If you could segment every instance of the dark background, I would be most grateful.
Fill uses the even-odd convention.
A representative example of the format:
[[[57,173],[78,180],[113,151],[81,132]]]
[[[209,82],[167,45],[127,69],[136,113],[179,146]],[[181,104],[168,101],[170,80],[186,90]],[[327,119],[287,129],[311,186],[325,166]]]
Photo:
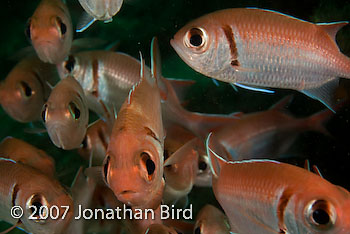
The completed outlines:
[[[189,21],[203,15],[220,9],[242,7],[256,7],[274,10],[305,20],[313,22],[330,22],[350,20],[350,1],[332,0],[283,1],[275,0],[210,0],[129,0],[122,7],[121,11],[114,17],[113,22],[106,24],[98,22],[82,33],[75,35],[75,38],[87,37],[104,39],[109,43],[120,42],[118,50],[137,57],[140,50],[149,64],[149,50],[152,37],[157,36],[159,40],[162,57],[162,68],[164,77],[193,79],[198,81],[191,89],[187,96],[189,102],[187,109],[194,111],[212,113],[229,113],[236,111],[251,112],[265,110],[284,96],[290,94],[294,94],[294,100],[288,108],[289,112],[298,117],[308,116],[325,108],[322,104],[294,91],[286,90],[277,90],[275,95],[252,92],[241,89],[237,93],[227,84],[220,82],[220,86],[216,87],[211,80],[195,72],[184,63],[170,46],[169,41],[176,32]],[[298,165],[302,165],[305,158],[310,159],[311,163],[317,165],[326,179],[350,190],[350,185],[348,181],[350,174],[350,140],[348,136],[350,128],[349,122],[350,116],[348,103],[325,125],[333,137],[327,137],[317,133],[302,133],[287,154],[292,158],[282,160]],[[9,58],[30,44],[23,33],[27,20],[33,13],[40,1],[24,0],[8,0],[1,1],[0,14],[0,42],[0,79],[3,80],[17,62]],[[62,183],[69,186],[77,170],[81,164],[87,164],[73,151],[65,151],[55,148],[46,134],[28,134],[23,130],[32,126],[28,124],[21,124],[13,120],[0,107],[0,140],[9,135],[20,138],[46,151],[55,158],[58,177]],[[195,213],[207,202],[216,204],[211,189],[195,188],[191,193],[190,202],[194,204]],[[337,43],[344,54],[350,55],[350,26],[345,26],[337,35]],[[67,3],[75,26],[83,11],[79,4],[78,0],[68,0]],[[347,96],[350,86],[346,80],[342,80],[340,93]],[[0,232],[6,228],[8,224],[0,223]],[[23,233],[17,229],[10,233]]]

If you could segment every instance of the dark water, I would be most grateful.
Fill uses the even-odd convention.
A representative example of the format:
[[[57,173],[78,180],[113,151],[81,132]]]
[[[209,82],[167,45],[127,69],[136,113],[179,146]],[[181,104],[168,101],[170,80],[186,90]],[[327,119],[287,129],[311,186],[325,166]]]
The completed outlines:
[[[294,91],[284,90],[277,90],[274,95],[264,94],[240,89],[237,93],[227,84],[219,82],[220,86],[216,87],[211,80],[195,72],[184,63],[170,46],[169,41],[176,32],[186,23],[190,20],[219,9],[242,7],[257,7],[279,11],[312,22],[329,22],[350,20],[350,1],[332,0],[286,1],[243,0],[228,1],[220,0],[173,0],[132,0],[125,4],[111,23],[97,22],[84,33],[78,34],[74,38],[86,37],[101,38],[111,43],[118,41],[120,44],[118,50],[129,54],[137,58],[140,50],[149,64],[149,49],[152,36],[158,36],[162,57],[163,76],[168,77],[193,79],[198,82],[192,87],[187,97],[189,102],[188,110],[210,113],[230,113],[234,111],[252,112],[265,110],[284,96],[290,94],[294,94],[294,99],[288,109],[291,114],[300,117],[310,115],[324,108],[322,104]],[[327,180],[349,189],[350,167],[350,115],[348,103],[325,125],[332,137],[310,132],[301,134],[295,143],[286,154],[293,158],[284,160],[294,164],[301,165],[306,157],[313,163],[317,165]],[[34,11],[40,1],[18,0],[3,0],[1,4],[1,10],[0,79],[4,79],[8,73],[17,62],[9,59],[22,48],[30,45],[24,34],[24,28],[28,19]],[[0,139],[9,135],[20,138],[46,151],[56,159],[56,169],[61,182],[69,186],[79,166],[86,163],[73,151],[65,151],[55,148],[48,138],[47,134],[37,135],[26,133],[24,129],[29,128],[29,124],[20,124],[12,119],[0,108],[1,129]],[[208,202],[216,204],[215,199],[210,189],[196,188],[191,193],[190,202],[194,204],[195,214],[203,204]],[[350,57],[350,26],[346,26],[337,34],[337,42],[342,52]],[[68,0],[68,4],[72,18],[75,24],[83,10],[77,0]],[[344,89],[343,93],[349,93],[350,83],[342,79],[341,84]],[[0,232],[9,225],[0,223]],[[23,233],[17,229],[10,233]]]

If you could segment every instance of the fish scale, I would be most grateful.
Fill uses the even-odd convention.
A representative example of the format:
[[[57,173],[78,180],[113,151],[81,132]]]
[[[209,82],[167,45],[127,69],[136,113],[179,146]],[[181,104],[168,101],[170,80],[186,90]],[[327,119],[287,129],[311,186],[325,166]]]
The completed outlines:
[[[347,24],[347,22],[340,22],[328,24],[315,24],[269,10],[246,8],[238,8],[218,11],[201,17],[189,23],[177,32],[172,40],[171,44],[182,59],[195,70],[205,75],[225,82],[245,84],[251,86],[281,88],[299,90],[311,97],[319,100],[331,108],[334,104],[332,93],[337,85],[337,77],[350,78],[350,59],[340,52],[335,41],[335,35],[339,29]],[[335,82],[325,86],[330,80]]]

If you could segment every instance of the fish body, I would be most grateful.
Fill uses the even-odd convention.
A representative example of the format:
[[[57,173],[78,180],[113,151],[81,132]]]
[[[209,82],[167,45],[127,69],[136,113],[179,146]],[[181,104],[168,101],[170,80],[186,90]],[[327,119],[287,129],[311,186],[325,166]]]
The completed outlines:
[[[224,210],[230,222],[232,232],[243,234],[252,234],[257,233],[261,234],[284,233],[296,234],[297,233],[348,233],[350,229],[350,217],[348,211],[350,204],[350,193],[343,188],[332,184],[321,177],[302,168],[287,164],[269,160],[249,160],[233,162],[227,162],[213,151],[210,149],[210,139],[208,136],[207,143],[207,149],[211,162],[211,167],[213,174],[213,189],[215,196]]]
[[[209,204],[207,204],[201,209],[197,215],[195,224],[194,233],[207,234],[228,234],[230,231],[230,227],[228,219],[224,213],[217,208]]]
[[[122,5],[123,1],[124,0],[104,0],[100,1],[88,0],[79,0],[79,2],[86,12],[90,15],[95,18],[95,20],[107,21],[111,20],[114,15],[118,13]]]
[[[1,159],[0,164],[0,219],[5,221],[14,225],[17,224],[26,230],[31,233],[46,234],[55,234],[64,233],[73,217],[73,203],[72,199],[58,181],[48,177],[37,170],[21,163],[17,163],[11,160]],[[47,206],[49,209],[53,206],[57,206],[59,210],[59,215],[57,219],[53,219],[49,218],[45,220],[32,220],[28,217],[34,213],[34,217],[38,217],[38,212],[33,211],[33,208],[30,208],[31,205],[35,205],[39,210],[41,206]],[[20,206],[24,211],[23,216],[19,219],[12,218],[10,211],[13,206]],[[62,217],[66,209],[61,206],[69,206],[69,209],[64,218]]]
[[[337,77],[350,78],[350,59],[341,53],[335,41],[335,35],[340,28],[347,24],[347,22],[324,24],[315,24],[294,18],[274,11],[252,8],[238,8],[218,11],[201,17],[189,23],[178,31],[170,43],[182,59],[195,70],[205,75],[222,81],[260,87],[269,87],[299,90],[331,107],[332,103],[332,93],[338,85]]]
[[[101,166],[106,154],[108,145],[110,140],[110,134],[111,130],[106,122],[100,119],[90,125],[87,130],[86,135],[82,143],[82,146],[78,149],[78,153],[87,160],[90,160],[90,157],[92,157],[91,161],[92,165]]]
[[[120,201],[133,207],[141,208],[139,207],[156,209],[160,204],[164,187],[163,170],[164,133],[161,113],[160,96],[157,85],[156,79],[145,69],[141,69],[141,80],[139,84],[133,87],[118,114],[114,124],[103,168],[104,176],[106,182]]]
[[[198,167],[198,151],[196,145],[200,145],[203,143],[199,141],[197,137],[196,139],[191,140],[185,144],[181,147],[164,162],[164,177],[166,182],[163,195],[163,204],[172,204],[176,203],[179,199],[184,197],[188,195],[192,189],[195,180],[197,175]]]
[[[0,102],[5,111],[14,119],[20,122],[28,122],[35,121],[40,119],[41,111],[43,105],[46,101],[49,95],[51,90],[47,82],[51,83],[51,84],[55,82],[57,75],[55,71],[55,66],[43,62],[38,58],[33,56],[21,60],[10,72],[0,86]]]
[[[58,83],[52,91],[48,100],[43,108],[42,117],[51,140],[57,147],[68,150],[78,148],[84,139],[88,125],[89,112],[88,111],[87,102],[82,88],[78,82],[73,77],[69,76]]]
[[[212,142],[217,142],[218,148],[214,148],[216,152],[220,152],[221,155],[226,155],[227,159],[236,160],[266,158],[274,159],[279,157],[287,151],[301,132],[313,130],[327,134],[326,129],[322,126],[324,122],[333,116],[333,112],[327,109],[308,117],[302,118],[295,118],[280,109],[280,105],[287,101],[288,97],[284,99],[278,104],[269,110],[250,114],[243,115],[236,123],[226,125],[226,126],[214,131]]]
[[[71,48],[73,37],[73,32],[70,14],[66,5],[60,0],[42,0],[29,20],[25,32],[28,38],[31,42],[39,58],[44,62],[55,64],[62,62],[69,53]]]
[[[55,173],[55,163],[52,157],[46,154],[43,150],[39,149],[32,145],[26,142],[16,138],[11,137],[7,137],[1,141],[0,146],[0,153],[1,157],[10,159],[33,167],[37,169],[46,175],[53,177]]]
[[[140,79],[140,62],[136,59],[126,54],[107,51],[88,51],[71,55],[69,58],[58,66],[58,70],[62,79],[68,75],[72,75],[81,85],[88,100],[89,108],[102,116],[106,115],[105,107],[101,106],[100,99],[105,105],[119,110],[125,99],[128,95],[129,91]]]

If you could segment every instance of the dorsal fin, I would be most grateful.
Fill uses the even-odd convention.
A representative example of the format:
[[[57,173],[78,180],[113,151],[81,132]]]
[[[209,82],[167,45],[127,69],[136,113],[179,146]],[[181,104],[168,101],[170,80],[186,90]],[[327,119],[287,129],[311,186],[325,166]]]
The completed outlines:
[[[285,110],[286,106],[288,106],[291,102],[293,98],[293,95],[289,95],[285,97],[281,100],[277,102],[277,103],[270,107],[270,110]]]
[[[191,161],[192,160],[195,160],[193,159],[195,155],[198,155],[198,152],[195,150],[196,146],[196,142],[198,139],[199,138],[194,138],[186,143],[182,146],[176,151],[164,162],[164,166],[167,166],[181,162],[187,158],[187,160],[190,160],[186,157],[189,157]]]
[[[132,97],[134,92],[135,92],[135,88],[144,80],[146,75],[145,62],[144,60],[141,52],[139,52],[140,56],[141,69],[140,70],[140,79],[137,83],[133,85],[129,92],[128,99],[128,105],[130,105],[132,101]]]
[[[338,31],[343,27],[349,23],[348,21],[342,21],[340,22],[326,23],[322,23],[316,24],[323,30],[335,41],[335,38]]]
[[[206,140],[206,149],[209,160],[210,170],[211,168],[212,173],[215,178],[218,178],[221,168],[225,165],[223,164],[227,163],[225,159],[224,159],[213,151],[210,147],[210,138],[212,134],[212,132],[210,132]]]
[[[158,39],[155,37],[153,37],[151,44],[151,66],[152,76],[155,78],[156,82],[160,79],[161,75],[161,64],[160,53],[158,43]]]

